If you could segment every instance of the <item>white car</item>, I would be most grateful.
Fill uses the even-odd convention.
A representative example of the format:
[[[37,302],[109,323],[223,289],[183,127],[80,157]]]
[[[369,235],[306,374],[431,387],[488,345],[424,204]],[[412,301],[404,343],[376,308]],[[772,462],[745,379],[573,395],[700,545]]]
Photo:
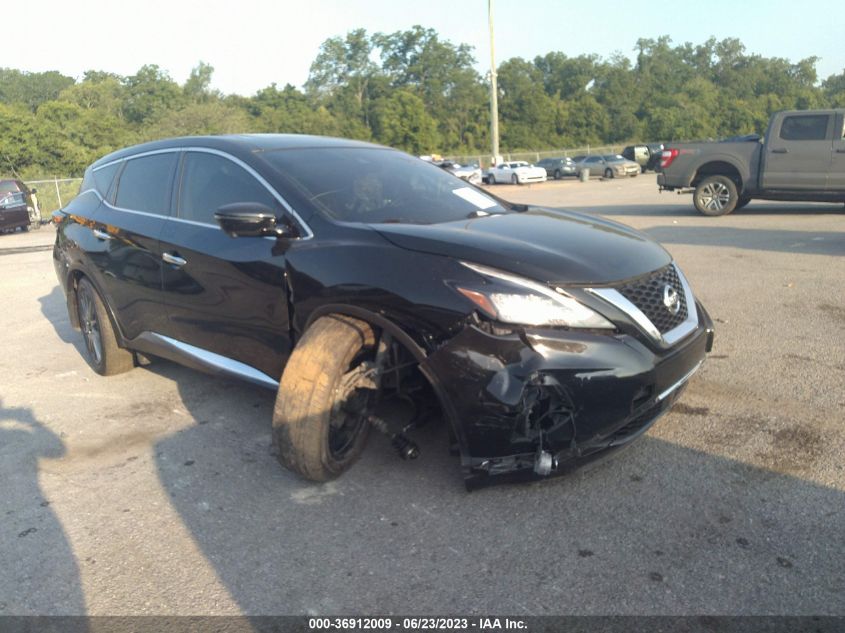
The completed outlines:
[[[537,167],[524,161],[513,161],[509,162],[505,162],[488,170],[487,177],[489,184],[505,183],[518,184],[522,184],[534,182],[543,182],[547,180],[547,174],[545,169],[541,167]]]
[[[443,169],[451,173],[461,179],[476,185],[482,183],[482,174],[481,169],[473,165],[466,166],[447,160],[439,163],[435,163]]]

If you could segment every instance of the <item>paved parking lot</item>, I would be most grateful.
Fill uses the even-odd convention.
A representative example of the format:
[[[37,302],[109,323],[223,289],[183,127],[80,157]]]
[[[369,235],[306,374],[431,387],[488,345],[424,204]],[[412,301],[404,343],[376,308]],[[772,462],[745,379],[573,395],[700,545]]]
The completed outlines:
[[[307,484],[279,467],[269,448],[272,393],[200,374],[162,360],[111,379],[96,376],[80,356],[81,338],[70,327],[51,264],[52,229],[0,237],[0,614],[174,614],[389,613],[630,614],[845,614],[845,213],[840,205],[753,202],[737,215],[709,219],[694,212],[689,196],[658,195],[653,174],[633,179],[495,187],[496,192],[511,199],[602,214],[644,230],[672,251],[717,324],[716,348],[677,406],[629,449],[585,472],[541,484],[497,487],[467,494],[441,427],[421,430],[422,458],[409,464],[399,461],[381,438],[373,437],[361,461],[341,479],[325,485]]]

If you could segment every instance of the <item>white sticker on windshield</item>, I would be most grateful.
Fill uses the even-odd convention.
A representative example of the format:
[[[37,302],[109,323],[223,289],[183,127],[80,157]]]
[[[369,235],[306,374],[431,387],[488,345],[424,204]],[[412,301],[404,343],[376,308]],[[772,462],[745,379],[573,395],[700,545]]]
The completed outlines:
[[[497,205],[496,201],[484,195],[478,191],[469,187],[464,187],[454,190],[451,192],[477,207],[480,210],[488,209]]]

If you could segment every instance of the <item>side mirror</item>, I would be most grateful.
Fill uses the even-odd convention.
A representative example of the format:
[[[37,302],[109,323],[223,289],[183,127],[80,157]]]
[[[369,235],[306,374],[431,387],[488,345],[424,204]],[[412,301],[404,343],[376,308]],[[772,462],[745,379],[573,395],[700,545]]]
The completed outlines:
[[[261,237],[265,236],[280,237],[297,237],[298,235],[294,227],[285,223],[278,223],[275,213],[268,207],[259,203],[243,202],[221,206],[214,214],[215,219],[224,231],[232,237]]]

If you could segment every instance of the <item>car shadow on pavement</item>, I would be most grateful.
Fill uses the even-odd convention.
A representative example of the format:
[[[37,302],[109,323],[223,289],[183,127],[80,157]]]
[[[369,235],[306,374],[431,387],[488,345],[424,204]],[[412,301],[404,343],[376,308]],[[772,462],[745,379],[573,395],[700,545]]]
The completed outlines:
[[[579,205],[560,207],[560,210],[568,210],[591,214],[599,214],[605,216],[682,217],[691,217],[706,218],[693,207],[691,197],[675,197],[679,199],[668,203],[654,204]],[[843,208],[841,203],[832,204],[824,203],[770,203],[766,201],[753,201],[746,207],[733,213],[730,217],[745,216],[836,215],[843,215]],[[719,222],[718,218],[712,221]],[[672,199],[667,196],[667,201]]]
[[[82,355],[85,349],[83,339],[80,333],[76,331],[71,327],[68,315],[66,297],[59,286],[55,285],[49,294],[43,296],[38,299],[41,307],[41,312],[53,327],[56,333],[62,342],[73,344]]]
[[[711,227],[670,225],[649,228],[644,230],[650,237],[664,244],[681,244],[701,246],[710,246],[793,253],[840,256],[845,255],[845,232],[754,229],[718,226]]]
[[[385,438],[373,434],[361,460],[338,480],[321,484],[306,482],[281,467],[270,450],[270,426],[274,394],[251,386],[202,376],[166,362],[153,370],[176,381],[193,424],[157,443],[155,453],[159,477],[182,521],[242,611],[248,615],[285,614],[509,613],[534,614],[842,613],[845,584],[845,543],[841,538],[845,509],[845,493],[793,475],[686,448],[648,435],[609,460],[571,476],[530,485],[504,485],[472,493],[464,491],[457,457],[448,456],[444,425],[433,424],[414,434],[422,449],[421,459],[403,463],[392,453]],[[658,424],[690,423],[674,412]],[[790,459],[801,461],[800,449]]]
[[[0,518],[0,617],[10,615],[85,615],[86,607],[80,581],[79,567],[62,525],[43,493],[39,481],[41,475],[40,460],[61,458],[65,453],[65,446],[61,439],[35,418],[31,409],[22,407],[8,407],[0,400]]]

